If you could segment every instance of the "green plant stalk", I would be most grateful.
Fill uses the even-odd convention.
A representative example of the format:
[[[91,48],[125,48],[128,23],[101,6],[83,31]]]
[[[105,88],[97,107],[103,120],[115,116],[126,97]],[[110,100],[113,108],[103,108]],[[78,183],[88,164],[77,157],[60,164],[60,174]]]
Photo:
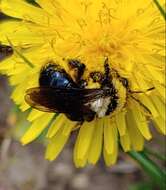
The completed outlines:
[[[166,178],[166,173],[159,168],[156,163],[155,163],[143,152],[139,152],[132,151],[128,152],[129,155],[139,163],[147,174],[152,178],[155,183],[159,185],[161,189],[164,189],[164,181]]]
[[[160,12],[166,21],[166,13],[164,9],[162,7],[158,1],[159,0],[153,0]]]

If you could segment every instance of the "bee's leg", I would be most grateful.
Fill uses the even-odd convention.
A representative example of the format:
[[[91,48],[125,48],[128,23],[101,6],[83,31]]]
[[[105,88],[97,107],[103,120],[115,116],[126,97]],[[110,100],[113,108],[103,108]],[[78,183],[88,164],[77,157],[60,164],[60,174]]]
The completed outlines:
[[[106,80],[110,80],[110,69],[108,61],[108,59],[107,57],[104,63],[105,74],[105,78]]]
[[[103,87],[107,87],[105,86],[110,87],[112,86],[112,77],[110,73],[110,69],[108,61],[108,59],[107,57],[104,63],[104,69],[105,71],[101,84]]]
[[[129,91],[128,92],[133,94],[136,93],[144,93],[155,89],[155,87],[150,87],[152,88],[147,89],[144,91],[134,91],[130,90],[129,86],[129,82],[126,78],[118,76],[120,81],[121,81],[124,87],[127,87],[125,88]]]
[[[140,105],[151,115],[152,114],[150,110],[139,100],[132,95],[130,93],[130,97],[138,103],[140,104],[138,105]]]
[[[130,91],[129,87],[129,83],[127,79],[123,77],[120,77],[119,75],[119,79],[123,85],[125,87]]]
[[[144,91],[135,91],[129,90],[129,92],[134,94],[135,93],[144,93],[155,89],[155,87],[152,87]]]
[[[133,91],[129,89],[129,86],[127,89],[129,93],[128,94],[131,98],[141,105],[150,115],[151,113],[151,111],[139,100],[132,95],[132,94],[137,93],[144,93],[148,91],[154,90],[156,88],[154,87],[150,88],[145,91]]]
[[[68,60],[68,63],[71,68],[71,69],[75,69],[76,67],[77,71],[76,81],[80,81],[84,72],[85,68],[85,64],[81,63],[80,61],[75,59],[70,59],[72,60]]]

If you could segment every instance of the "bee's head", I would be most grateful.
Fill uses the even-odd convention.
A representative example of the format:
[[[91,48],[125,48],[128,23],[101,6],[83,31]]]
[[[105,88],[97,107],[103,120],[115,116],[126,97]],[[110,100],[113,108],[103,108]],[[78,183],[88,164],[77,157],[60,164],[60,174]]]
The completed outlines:
[[[111,70],[108,62],[108,58],[106,58],[103,64],[103,70],[101,71],[102,70],[97,70],[90,72],[89,76],[90,78],[93,82],[93,83],[98,84],[101,88],[108,87],[113,87],[111,86],[112,84],[112,79]]]

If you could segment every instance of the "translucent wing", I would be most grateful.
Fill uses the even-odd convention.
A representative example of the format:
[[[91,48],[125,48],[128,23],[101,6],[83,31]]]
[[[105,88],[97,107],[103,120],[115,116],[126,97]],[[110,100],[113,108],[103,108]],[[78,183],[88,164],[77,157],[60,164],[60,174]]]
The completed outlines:
[[[75,89],[77,88],[69,89],[59,89],[47,87],[38,87],[34,88],[31,88],[26,91],[25,100],[30,106],[44,112],[56,112],[63,113],[80,112],[82,108],[85,104],[95,100],[98,98],[103,96],[104,92],[103,90],[99,89]]]

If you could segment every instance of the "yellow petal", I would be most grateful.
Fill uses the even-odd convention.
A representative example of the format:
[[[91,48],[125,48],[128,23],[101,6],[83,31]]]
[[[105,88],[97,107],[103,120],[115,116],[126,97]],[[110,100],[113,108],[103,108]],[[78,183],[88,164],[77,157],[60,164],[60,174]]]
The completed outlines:
[[[95,126],[94,127],[95,122],[93,121],[91,122],[84,122],[79,131],[79,133],[77,139],[78,143],[76,155],[77,159],[78,159],[82,160],[86,155],[90,146],[92,139]]]
[[[28,114],[27,120],[31,122],[35,120],[39,117],[45,114],[44,112],[39,111],[35,109],[32,109],[32,110],[29,115]]]
[[[78,158],[78,156],[77,156],[79,149],[78,151],[79,140],[81,140],[77,138],[76,142],[75,143],[73,154],[73,158],[75,165],[77,168],[84,167],[87,163],[88,153],[85,154],[82,158]]]
[[[15,62],[14,59],[14,55],[11,56],[6,58],[7,59],[1,60],[0,69],[0,71],[7,71],[12,68],[12,70],[13,70]],[[8,74],[7,72],[6,74]]]
[[[49,128],[48,132],[46,136],[49,138],[51,138],[56,135],[56,134],[59,130],[60,129],[64,126],[67,119],[66,118],[63,114],[59,114],[55,119],[54,121]]]
[[[35,31],[32,30],[33,26],[35,29],[35,25],[31,24],[31,25],[28,29],[28,27],[25,23],[20,21],[9,20],[7,21],[0,22],[0,39],[1,43],[8,44],[8,42],[7,38],[14,44],[12,45],[19,46],[24,46],[28,44],[31,44],[31,47],[33,43],[35,45],[39,44],[44,43],[43,35],[39,32],[37,36]],[[29,29],[30,28],[32,29]]]
[[[156,69],[156,68],[149,65],[148,64],[148,69],[153,78],[161,84],[164,84],[165,82],[165,78],[163,73],[162,72],[162,71]]]
[[[109,166],[115,164],[117,159],[118,153],[118,144],[117,133],[117,129],[115,124],[112,120],[112,124],[111,128],[112,126],[112,131],[114,135],[113,137],[114,139],[113,138],[114,143],[114,147],[112,152],[108,151],[107,150],[105,145],[103,149],[104,158],[106,165]]]
[[[121,112],[120,112],[117,114],[116,115],[115,120],[116,118],[116,123],[120,136],[124,136],[126,132],[126,125],[125,114],[127,114],[123,111]]]
[[[107,166],[114,165],[116,163],[118,154],[118,144],[116,143],[114,151],[112,154],[108,154],[108,153],[105,149],[105,147],[103,151],[104,157],[105,162]]]
[[[55,1],[45,0],[36,0],[36,1],[42,8],[53,16],[55,16],[55,15],[57,11],[57,7],[55,6],[59,3]]]
[[[51,138],[49,144],[47,146],[45,158],[51,161],[55,159],[56,159],[56,158],[59,154],[63,148],[67,141],[70,135],[70,133],[67,134],[69,135],[65,135],[61,134],[63,133],[63,128],[61,128],[56,134],[55,136]],[[67,125],[66,127],[68,127]]]
[[[27,75],[23,75],[21,72],[21,74],[13,75],[11,76],[9,80],[10,80],[10,84],[13,86],[19,84],[23,85],[24,83],[25,80],[26,82]],[[25,70],[25,74],[27,71],[28,70]]]
[[[152,136],[149,129],[148,122],[144,114],[145,113],[142,113],[140,106],[136,103],[133,107],[131,111],[132,113],[132,114],[131,116],[129,111],[128,115],[134,119],[135,123],[136,126],[144,137],[148,140],[149,140],[153,137]]]
[[[98,160],[101,154],[102,149],[103,135],[103,119],[98,119],[96,122],[95,128],[92,140],[89,151],[88,156],[88,162],[92,164],[96,164],[96,163]]]
[[[158,83],[155,83],[155,87],[158,92],[163,99],[165,102],[166,100],[166,95],[165,90],[165,86]]]
[[[11,97],[17,105],[22,104],[20,103],[24,102],[24,96],[26,88],[26,86],[24,85],[22,85],[22,82],[20,85],[16,86],[11,96]]]
[[[120,136],[120,142],[122,147],[125,152],[127,152],[131,150],[131,142],[129,134],[126,128],[126,134],[124,136]]]
[[[71,121],[67,118],[66,119],[64,129],[62,133],[64,136],[68,136],[68,135],[72,129],[74,129],[77,124],[77,122]],[[67,127],[66,128],[66,126],[67,126]]]
[[[43,23],[44,24],[48,23],[48,19],[47,16],[41,8],[37,7],[25,2],[26,1],[20,0],[1,0],[0,3],[0,7],[1,11],[7,15],[17,18],[25,19],[26,20],[41,24]]]
[[[138,96],[140,97],[139,98],[142,103],[149,109],[153,116],[154,117],[160,116],[159,115],[159,114],[153,103],[150,98],[150,96],[149,98],[146,94],[142,94]]]
[[[143,150],[144,144],[144,139],[140,132],[136,126],[136,123],[134,119],[130,110],[129,109],[126,115],[127,117],[126,116],[127,120],[127,127],[129,134],[130,139],[131,141],[131,145],[133,150],[139,151]]]
[[[165,119],[164,121],[161,117],[157,117],[153,119],[156,127],[157,130],[158,128],[158,131],[162,134],[166,135],[166,126]]]
[[[150,88],[150,86],[147,79],[146,75],[143,73],[137,72],[137,76],[136,76],[138,87],[138,89],[142,89],[140,90],[145,91],[149,88]]]
[[[114,120],[110,120],[110,118],[106,117],[104,119],[104,146],[107,153],[108,151],[108,154],[112,154],[115,150],[114,151],[116,143],[117,135],[116,125]]]
[[[34,121],[30,127],[21,139],[21,143],[24,145],[28,143],[29,143],[37,138],[48,125],[51,119],[53,118],[54,114],[50,113],[46,113]]]
[[[18,107],[22,110],[20,111],[24,111],[23,112],[29,109],[30,107],[26,102],[22,102],[22,104]]]
[[[77,148],[74,149],[74,159],[73,157],[75,165],[77,168],[82,168],[87,164],[87,160],[88,154],[87,154],[81,159],[80,159],[75,156],[76,153],[75,152],[77,149]],[[76,146],[76,145],[75,144],[75,146]]]
[[[164,100],[163,102],[162,100],[159,96],[153,95],[155,96],[151,96],[151,99],[153,103],[158,111],[160,115],[160,118],[161,116],[163,120],[166,120],[165,116],[166,118],[166,108]]]

